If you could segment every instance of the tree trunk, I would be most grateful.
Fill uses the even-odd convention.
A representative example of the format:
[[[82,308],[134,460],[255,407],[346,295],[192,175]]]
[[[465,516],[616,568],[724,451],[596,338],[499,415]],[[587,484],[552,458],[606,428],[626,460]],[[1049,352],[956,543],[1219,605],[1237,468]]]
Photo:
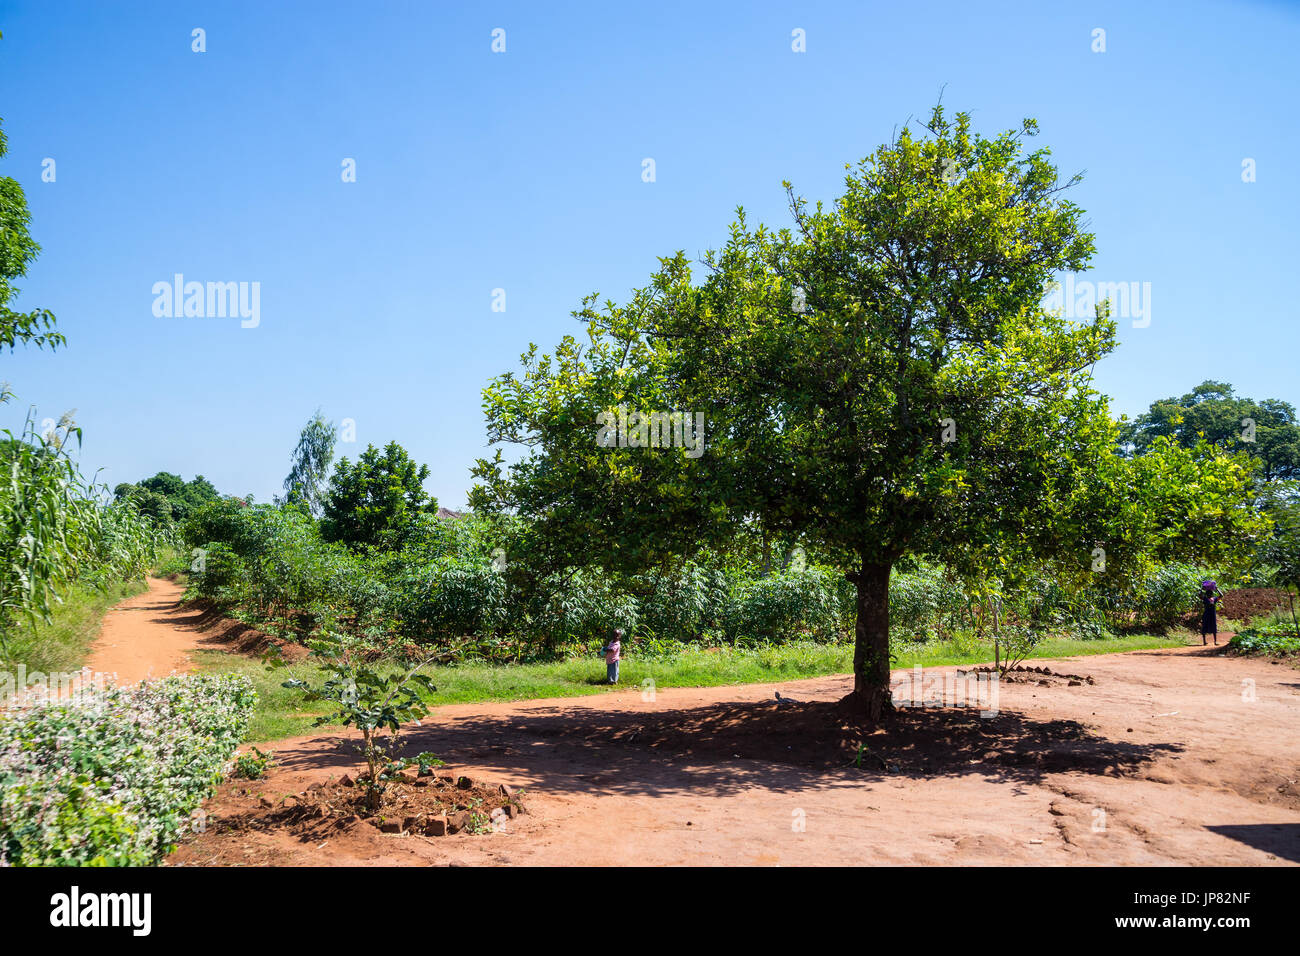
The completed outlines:
[[[855,631],[854,690],[845,703],[874,723],[893,710],[890,694],[889,619],[889,584],[891,564],[880,564],[864,564],[860,573],[856,574],[857,612]]]

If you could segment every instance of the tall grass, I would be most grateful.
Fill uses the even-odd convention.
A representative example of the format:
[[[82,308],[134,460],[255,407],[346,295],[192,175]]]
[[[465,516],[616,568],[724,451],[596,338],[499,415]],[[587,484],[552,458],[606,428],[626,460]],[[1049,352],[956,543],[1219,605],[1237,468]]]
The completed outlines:
[[[147,586],[142,578],[118,583],[103,588],[80,584],[74,584],[51,614],[49,621],[25,622],[8,635],[9,658],[5,669],[15,668],[20,664],[25,665],[28,675],[38,671],[46,673],[72,672],[80,669],[101,629],[105,615],[116,603],[146,591]]]
[[[38,433],[29,415],[19,436],[5,429],[0,440],[0,664],[13,665],[41,658],[68,663],[67,647],[77,642],[61,642],[53,633],[57,612],[78,587],[111,591],[123,582],[142,580],[170,533],[156,529],[129,503],[106,504],[106,489],[84,479],[67,451],[74,438],[79,444],[82,432],[67,416],[47,434]],[[49,635],[53,645],[46,651],[36,647],[43,635]],[[10,395],[0,388],[0,403]]]

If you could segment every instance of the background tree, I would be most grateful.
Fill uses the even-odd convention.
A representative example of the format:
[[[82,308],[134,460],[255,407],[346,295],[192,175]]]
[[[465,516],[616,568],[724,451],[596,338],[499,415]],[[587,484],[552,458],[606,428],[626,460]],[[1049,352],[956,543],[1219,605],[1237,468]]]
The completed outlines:
[[[1274,532],[1262,545],[1259,556],[1261,565],[1269,569],[1272,582],[1289,590],[1300,591],[1300,481],[1278,481],[1266,488],[1264,494],[1264,511],[1274,523]]]
[[[66,344],[64,336],[55,329],[55,317],[48,309],[37,309],[27,312],[17,312],[9,304],[20,292],[12,283],[26,275],[27,268],[40,252],[40,246],[32,238],[28,230],[31,219],[24,192],[18,182],[9,177],[0,177],[0,348],[7,346],[12,350],[18,343],[55,347]],[[7,154],[7,142],[4,132],[0,128],[0,159]]]
[[[330,467],[333,462],[338,429],[323,417],[319,408],[301,431],[299,441],[292,455],[290,471],[284,482],[287,503],[302,505],[313,518],[320,518],[324,509],[324,498]]]
[[[1185,448],[1193,447],[1202,440],[1231,452],[1244,450],[1262,463],[1258,478],[1266,482],[1300,478],[1300,422],[1292,405],[1277,399],[1257,400],[1236,396],[1230,384],[1208,380],[1179,398],[1168,398],[1152,403],[1148,411],[1123,427],[1120,436],[1121,445],[1132,446],[1132,454],[1144,454],[1161,437],[1170,439]],[[1246,421],[1255,423],[1252,435]]]
[[[148,518],[155,524],[162,524],[173,520],[173,511],[171,503],[166,496],[155,491],[125,482],[117,485],[114,490],[115,500],[119,502],[129,502],[144,516]]]
[[[143,513],[155,521],[169,519],[183,521],[197,508],[220,497],[215,487],[201,474],[188,483],[177,474],[160,472],[137,483],[120,483],[114,489],[114,496],[118,501],[129,500]]]
[[[422,484],[430,472],[426,465],[417,465],[402,446],[393,440],[380,452],[370,444],[354,465],[345,457],[340,460],[331,478],[323,509],[322,533],[327,540],[341,541],[353,546],[378,545],[404,533],[410,523],[421,513],[437,514],[437,501],[425,492]]]

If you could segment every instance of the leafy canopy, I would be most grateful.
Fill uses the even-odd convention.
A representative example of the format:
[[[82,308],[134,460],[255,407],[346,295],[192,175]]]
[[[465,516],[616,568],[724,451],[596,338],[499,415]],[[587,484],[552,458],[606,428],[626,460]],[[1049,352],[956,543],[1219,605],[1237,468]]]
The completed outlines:
[[[327,540],[341,541],[353,546],[377,545],[403,534],[412,521],[421,514],[437,514],[437,501],[425,492],[423,484],[429,473],[428,465],[417,465],[402,446],[391,440],[381,452],[369,444],[355,464],[343,457],[331,477],[323,508],[322,532]]]
[[[20,313],[9,306],[20,291],[12,282],[24,277],[29,266],[39,254],[41,247],[31,236],[28,229],[31,219],[23,189],[16,180],[0,175],[0,348],[7,347],[12,351],[17,344],[33,344],[41,348],[48,344],[53,349],[66,343],[65,337],[55,329],[55,316],[46,308]],[[7,138],[0,128],[0,159],[7,155]]]
[[[1145,454],[1160,437],[1168,438],[1185,448],[1193,447],[1202,440],[1225,450],[1246,452],[1261,462],[1259,477],[1265,481],[1300,478],[1300,424],[1294,406],[1277,399],[1256,400],[1237,396],[1230,384],[1207,380],[1179,398],[1167,398],[1152,403],[1149,410],[1124,427],[1120,436],[1121,443],[1131,447],[1134,454]]]
[[[318,409],[301,431],[298,443],[292,455],[290,472],[284,481],[287,503],[301,505],[313,518],[319,518],[323,512],[327,478],[333,460],[338,428],[326,420]]]
[[[810,205],[787,185],[793,228],[751,227],[741,209],[723,248],[704,254],[705,279],[698,283],[683,252],[668,259],[627,305],[583,303],[589,347],[567,337],[552,357],[529,349],[522,378],[509,373],[492,382],[483,397],[492,441],[522,443],[529,454],[507,468],[500,457],[478,462],[474,507],[514,511],[535,521],[560,557],[585,551],[601,561],[649,565],[750,528],[803,541],[845,571],[858,590],[855,691],[877,717],[888,699],[889,569],[907,555],[921,555],[987,574],[1042,553],[1085,566],[1102,517],[1129,493],[1118,479],[1089,494],[1095,476],[1117,469],[1116,433],[1104,400],[1091,389],[1091,367],[1116,345],[1108,303],[1099,304],[1094,321],[1077,324],[1043,308],[1044,291],[1060,272],[1084,270],[1094,250],[1079,208],[1061,195],[1078,177],[1061,180],[1046,149],[1027,150],[1036,123],[989,138],[972,131],[969,114],[948,117],[937,106],[920,136],[908,128],[848,171],[843,195],[831,206]],[[707,419],[707,452],[693,459],[678,449],[610,448],[595,444],[594,415],[620,404],[639,409],[702,411]],[[1231,509],[1233,502],[1216,498],[1211,509]]]

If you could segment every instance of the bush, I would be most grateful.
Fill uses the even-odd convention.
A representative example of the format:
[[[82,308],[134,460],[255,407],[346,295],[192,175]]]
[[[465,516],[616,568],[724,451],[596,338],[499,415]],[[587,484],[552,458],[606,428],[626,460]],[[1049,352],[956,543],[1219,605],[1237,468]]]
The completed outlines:
[[[890,614],[891,630],[896,630],[905,638],[924,639],[941,634],[947,621],[963,612],[966,602],[959,587],[944,578],[941,570],[936,567],[923,566],[914,570],[894,573],[890,582]]]
[[[621,628],[629,635],[633,634],[640,617],[639,602],[614,579],[597,568],[575,569],[551,576],[545,581],[537,599],[541,608],[531,623],[533,634],[548,648],[553,649],[563,643],[604,644],[613,628]]]
[[[410,569],[393,589],[391,607],[397,629],[405,636],[419,643],[471,635],[481,636],[493,633],[505,624],[509,610],[507,600],[509,589],[505,577],[489,565],[463,562],[445,562],[431,567]]]
[[[720,629],[730,598],[730,584],[724,571],[690,562],[673,573],[649,574],[638,580],[638,590],[645,592],[640,601],[640,626],[645,637],[660,642],[688,642],[698,639],[704,632]]]
[[[255,780],[262,779],[268,771],[276,766],[273,751],[263,753],[258,747],[252,747],[249,751],[239,754],[234,760],[233,776],[240,779]]]
[[[845,625],[842,593],[835,579],[843,576],[825,568],[810,568],[802,570],[789,570],[742,584],[726,615],[725,627],[728,637],[734,641],[766,641],[781,642],[800,637],[826,641],[836,640],[844,636]]]
[[[248,578],[242,561],[228,545],[220,542],[211,542],[204,547],[199,569],[191,578],[191,585],[198,596],[222,603],[237,603],[245,596],[248,586]]]
[[[1204,575],[1191,565],[1172,562],[1156,566],[1144,576],[1137,603],[1137,622],[1158,627],[1172,625],[1185,615],[1198,607],[1197,592]]]
[[[1246,629],[1236,634],[1229,642],[1228,648],[1237,653],[1276,656],[1300,654],[1300,639],[1296,635],[1294,630],[1281,624],[1275,624],[1264,627]]]
[[[46,702],[12,709],[0,717],[0,863],[18,865],[114,866],[155,864],[171,851],[187,824],[190,813],[212,792],[246,731],[256,698],[249,680],[243,676],[205,675],[193,677],[171,677],[133,687],[89,691],[72,700]]]

